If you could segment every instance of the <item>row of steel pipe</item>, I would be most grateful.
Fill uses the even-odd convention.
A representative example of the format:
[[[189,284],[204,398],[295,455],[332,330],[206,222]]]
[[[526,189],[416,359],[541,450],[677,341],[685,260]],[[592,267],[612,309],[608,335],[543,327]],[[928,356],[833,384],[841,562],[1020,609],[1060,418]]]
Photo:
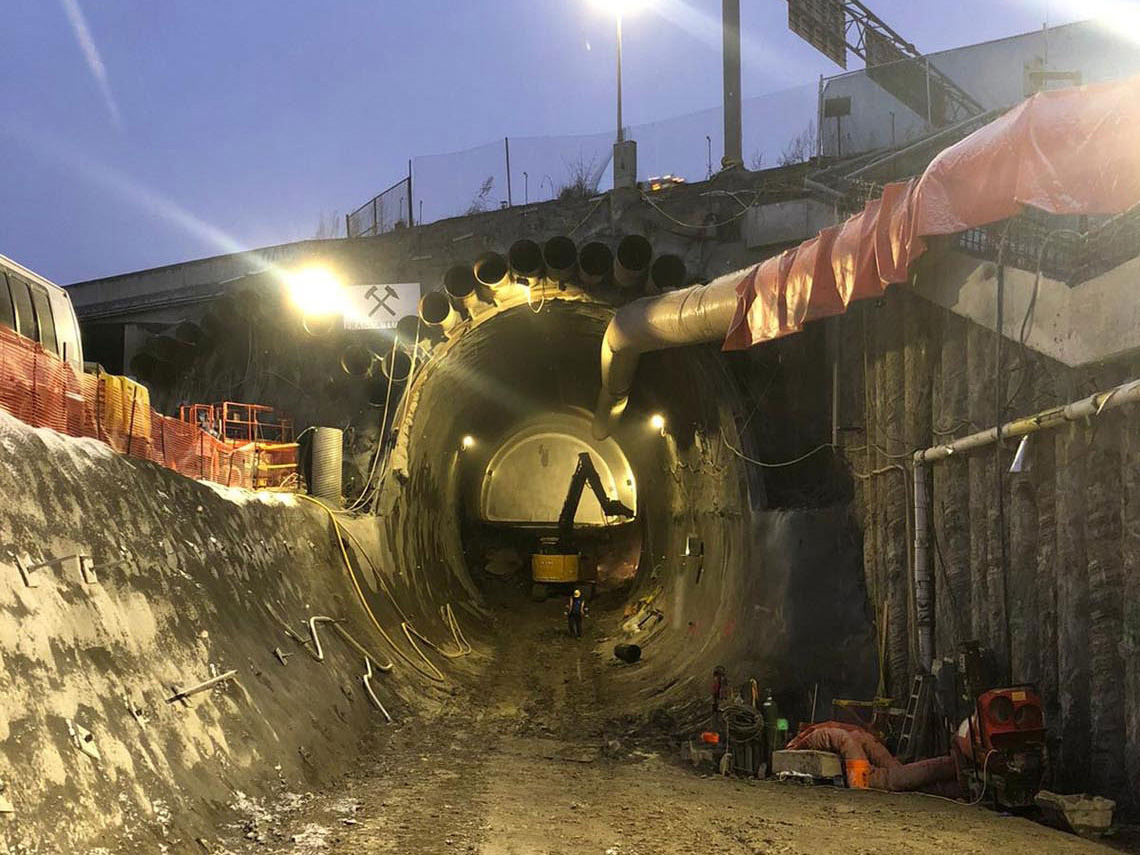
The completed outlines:
[[[684,285],[687,271],[684,263],[678,256],[667,254],[654,257],[652,244],[643,235],[626,235],[618,244],[616,253],[605,243],[594,241],[579,248],[570,237],[558,235],[541,244],[529,239],[521,239],[512,244],[507,253],[487,252],[479,256],[471,266],[457,264],[445,273],[442,290],[430,292],[420,300],[419,317],[427,327],[446,336],[466,317],[472,318],[494,305],[498,296],[506,289],[514,287],[533,288],[545,281],[561,286],[576,281],[586,288],[612,283],[622,289],[632,291],[648,288],[657,292],[674,290]]]

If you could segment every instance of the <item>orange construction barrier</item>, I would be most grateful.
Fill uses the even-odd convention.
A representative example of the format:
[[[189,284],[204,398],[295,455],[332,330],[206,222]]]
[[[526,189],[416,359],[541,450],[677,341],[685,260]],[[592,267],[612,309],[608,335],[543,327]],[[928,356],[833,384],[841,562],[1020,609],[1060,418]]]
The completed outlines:
[[[296,478],[296,444],[290,442],[233,444],[221,440],[193,424],[163,415],[150,407],[148,388],[124,377],[106,374],[79,374],[72,366],[7,327],[0,325],[0,408],[33,427],[45,427],[66,435],[100,439],[118,452],[162,465],[189,477],[247,489],[281,488]]]

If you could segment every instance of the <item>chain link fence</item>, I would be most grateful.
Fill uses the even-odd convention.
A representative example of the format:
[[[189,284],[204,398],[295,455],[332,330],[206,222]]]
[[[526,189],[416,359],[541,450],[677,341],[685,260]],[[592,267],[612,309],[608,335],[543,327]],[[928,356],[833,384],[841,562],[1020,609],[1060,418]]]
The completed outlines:
[[[615,129],[593,134],[507,138],[452,153],[418,156],[412,159],[408,176],[346,217],[348,237],[380,234],[411,224],[422,224],[511,206],[569,198],[586,198],[609,188]],[[723,109],[719,107],[626,128],[626,137],[638,143],[638,179],[642,181],[669,175],[691,182],[705,180],[720,169],[720,154],[723,150]],[[810,84],[746,99],[742,103],[745,166],[760,169],[806,160],[816,152],[818,85]]]
[[[410,175],[373,198],[362,206],[346,216],[346,233],[349,238],[378,235],[414,224],[412,205],[412,180]]]

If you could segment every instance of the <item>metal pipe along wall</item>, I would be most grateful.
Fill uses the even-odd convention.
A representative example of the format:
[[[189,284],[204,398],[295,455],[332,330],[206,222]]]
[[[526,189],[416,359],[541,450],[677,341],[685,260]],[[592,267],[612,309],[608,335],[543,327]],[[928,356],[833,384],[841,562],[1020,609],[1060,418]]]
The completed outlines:
[[[917,452],[914,456],[914,582],[920,668],[928,673],[933,664],[933,579],[930,550],[931,505],[926,480],[928,466],[957,454],[963,454],[998,442],[999,428],[995,427]],[[1056,427],[1065,423],[1099,415],[1105,411],[1140,401],[1140,378],[1091,396],[1001,425],[1000,436],[1004,438],[1016,438]]]

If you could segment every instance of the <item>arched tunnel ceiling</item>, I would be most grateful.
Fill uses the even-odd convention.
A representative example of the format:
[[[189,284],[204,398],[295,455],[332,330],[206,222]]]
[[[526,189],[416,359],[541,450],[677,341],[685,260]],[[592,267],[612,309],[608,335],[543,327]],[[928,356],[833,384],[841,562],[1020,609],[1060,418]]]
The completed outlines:
[[[612,309],[589,303],[551,300],[537,313],[525,305],[510,309],[472,328],[442,350],[425,369],[422,397],[417,406],[411,453],[448,454],[466,434],[478,441],[470,457],[484,459],[524,422],[545,412],[592,407],[600,384],[598,357],[601,338]]]
[[[488,522],[552,523],[558,520],[580,453],[589,453],[607,496],[621,500],[629,508],[637,509],[636,481],[629,462],[618,443],[612,438],[599,442],[590,433],[590,413],[583,409],[569,412],[552,411],[534,418],[506,440],[491,457],[483,472],[478,504],[480,517]],[[605,525],[607,520],[596,497],[588,490],[583,493],[575,518],[576,525]]]

